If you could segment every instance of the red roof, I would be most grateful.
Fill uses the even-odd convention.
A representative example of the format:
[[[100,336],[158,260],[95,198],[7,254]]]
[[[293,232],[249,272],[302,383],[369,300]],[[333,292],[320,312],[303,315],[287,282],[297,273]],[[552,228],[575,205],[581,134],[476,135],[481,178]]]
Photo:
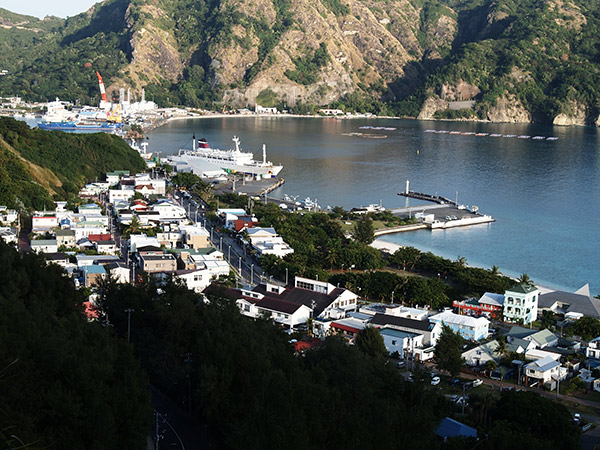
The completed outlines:
[[[85,307],[84,312],[86,315],[88,319],[97,319],[99,315],[98,312],[92,304],[88,301],[87,301],[83,303],[84,309]]]
[[[89,241],[94,242],[102,241],[106,241],[111,240],[111,234],[105,234],[90,234],[88,237]]]
[[[238,232],[245,228],[251,228],[257,225],[258,223],[259,222],[250,221],[246,221],[243,219],[238,219],[234,221],[234,223],[235,231]]]
[[[321,341],[317,339],[313,339],[309,341],[297,341],[292,343],[293,347],[296,352],[302,352],[315,347],[318,346],[323,345]]]
[[[347,325],[341,324],[335,322],[331,322],[331,327],[335,328],[349,332],[356,334],[360,332],[360,329],[352,327]]]

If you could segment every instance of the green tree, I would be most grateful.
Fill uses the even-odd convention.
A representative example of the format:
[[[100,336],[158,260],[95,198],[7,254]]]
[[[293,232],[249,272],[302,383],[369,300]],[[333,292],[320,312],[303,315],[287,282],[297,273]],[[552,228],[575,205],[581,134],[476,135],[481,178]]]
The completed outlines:
[[[541,329],[547,329],[551,330],[554,329],[556,324],[557,320],[554,313],[552,311],[548,310],[544,310],[541,317],[540,321],[540,325]]]
[[[488,371],[488,376],[491,376],[492,372],[497,368],[497,363],[493,360],[487,360],[485,364],[486,371]]]
[[[525,273],[522,273],[518,280],[519,282],[520,283],[525,284],[531,286],[534,284],[529,275]]]
[[[365,244],[369,244],[373,242],[374,238],[374,226],[372,220],[368,214],[364,214],[359,221],[355,224],[353,234],[354,239],[360,242]]]
[[[461,336],[450,329],[447,325],[442,325],[442,333],[438,340],[434,350],[434,361],[439,369],[448,372],[453,376],[457,376],[466,362],[462,356],[462,347],[464,340]]]
[[[356,346],[365,353],[374,357],[385,357],[389,355],[382,336],[378,329],[371,326],[367,326],[357,334],[355,342]]]

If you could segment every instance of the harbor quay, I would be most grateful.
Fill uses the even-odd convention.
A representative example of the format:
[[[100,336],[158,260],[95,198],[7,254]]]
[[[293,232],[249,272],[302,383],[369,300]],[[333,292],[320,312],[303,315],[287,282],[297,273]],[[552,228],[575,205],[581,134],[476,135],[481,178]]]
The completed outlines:
[[[494,222],[496,220],[488,215],[481,214],[476,206],[469,208],[465,207],[443,197],[410,191],[399,193],[399,195],[425,201],[429,201],[433,204],[416,205],[408,207],[386,208],[390,212],[401,219],[416,218],[420,221],[414,224],[379,229],[375,231],[375,236],[394,233],[413,231],[423,229],[446,229]],[[269,192],[284,184],[284,178],[276,177],[257,180],[241,180],[230,177],[227,181],[218,184],[213,188],[220,193],[236,193],[253,197],[259,197],[290,211],[302,210],[298,202],[268,196]],[[316,205],[315,210],[322,209]]]

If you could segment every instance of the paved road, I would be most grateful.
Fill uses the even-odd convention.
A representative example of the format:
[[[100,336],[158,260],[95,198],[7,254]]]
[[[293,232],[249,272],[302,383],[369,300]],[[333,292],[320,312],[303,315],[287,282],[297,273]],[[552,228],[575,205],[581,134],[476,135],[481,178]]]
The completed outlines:
[[[154,441],[156,436],[156,426],[158,421],[158,433],[160,437],[159,442],[158,449],[189,450],[195,450],[214,449],[219,447],[216,444],[216,439],[210,433],[206,426],[200,424],[192,419],[159,391],[155,388],[151,386],[152,402],[155,413],[155,422],[152,435]]]

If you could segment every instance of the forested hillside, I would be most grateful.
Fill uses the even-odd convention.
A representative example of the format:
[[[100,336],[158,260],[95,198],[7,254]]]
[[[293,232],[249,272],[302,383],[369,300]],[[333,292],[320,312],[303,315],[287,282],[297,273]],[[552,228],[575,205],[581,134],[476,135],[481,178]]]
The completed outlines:
[[[152,412],[146,377],[129,346],[98,323],[89,323],[83,313],[83,294],[74,289],[72,282],[57,265],[47,266],[42,257],[33,253],[22,255],[0,240],[0,343],[0,448],[7,449],[27,448],[38,449],[90,450],[143,449],[152,419]]]
[[[32,100],[61,98],[89,103],[98,102],[95,70],[101,71],[113,94],[120,87],[131,87],[138,99],[144,86],[148,97],[163,106],[174,104],[211,108],[252,106],[257,103],[304,112],[326,105],[353,110],[431,118],[474,118],[499,122],[535,122],[598,125],[598,93],[600,13],[594,0],[500,0],[437,0],[424,2],[420,0],[251,0],[241,3],[234,0],[105,0],[100,7],[66,20],[48,19],[41,21],[0,10],[3,64],[10,73],[0,78],[0,95],[17,94]],[[455,106],[454,101],[475,102]]]
[[[0,183],[3,188],[0,192],[0,203],[9,207],[42,209],[55,207],[52,202],[53,195],[58,199],[65,199],[76,194],[83,185],[96,179],[102,179],[106,172],[114,170],[130,170],[132,173],[145,170],[145,163],[138,153],[119,137],[104,133],[82,134],[71,134],[58,131],[50,132],[31,128],[24,122],[0,116]]]

